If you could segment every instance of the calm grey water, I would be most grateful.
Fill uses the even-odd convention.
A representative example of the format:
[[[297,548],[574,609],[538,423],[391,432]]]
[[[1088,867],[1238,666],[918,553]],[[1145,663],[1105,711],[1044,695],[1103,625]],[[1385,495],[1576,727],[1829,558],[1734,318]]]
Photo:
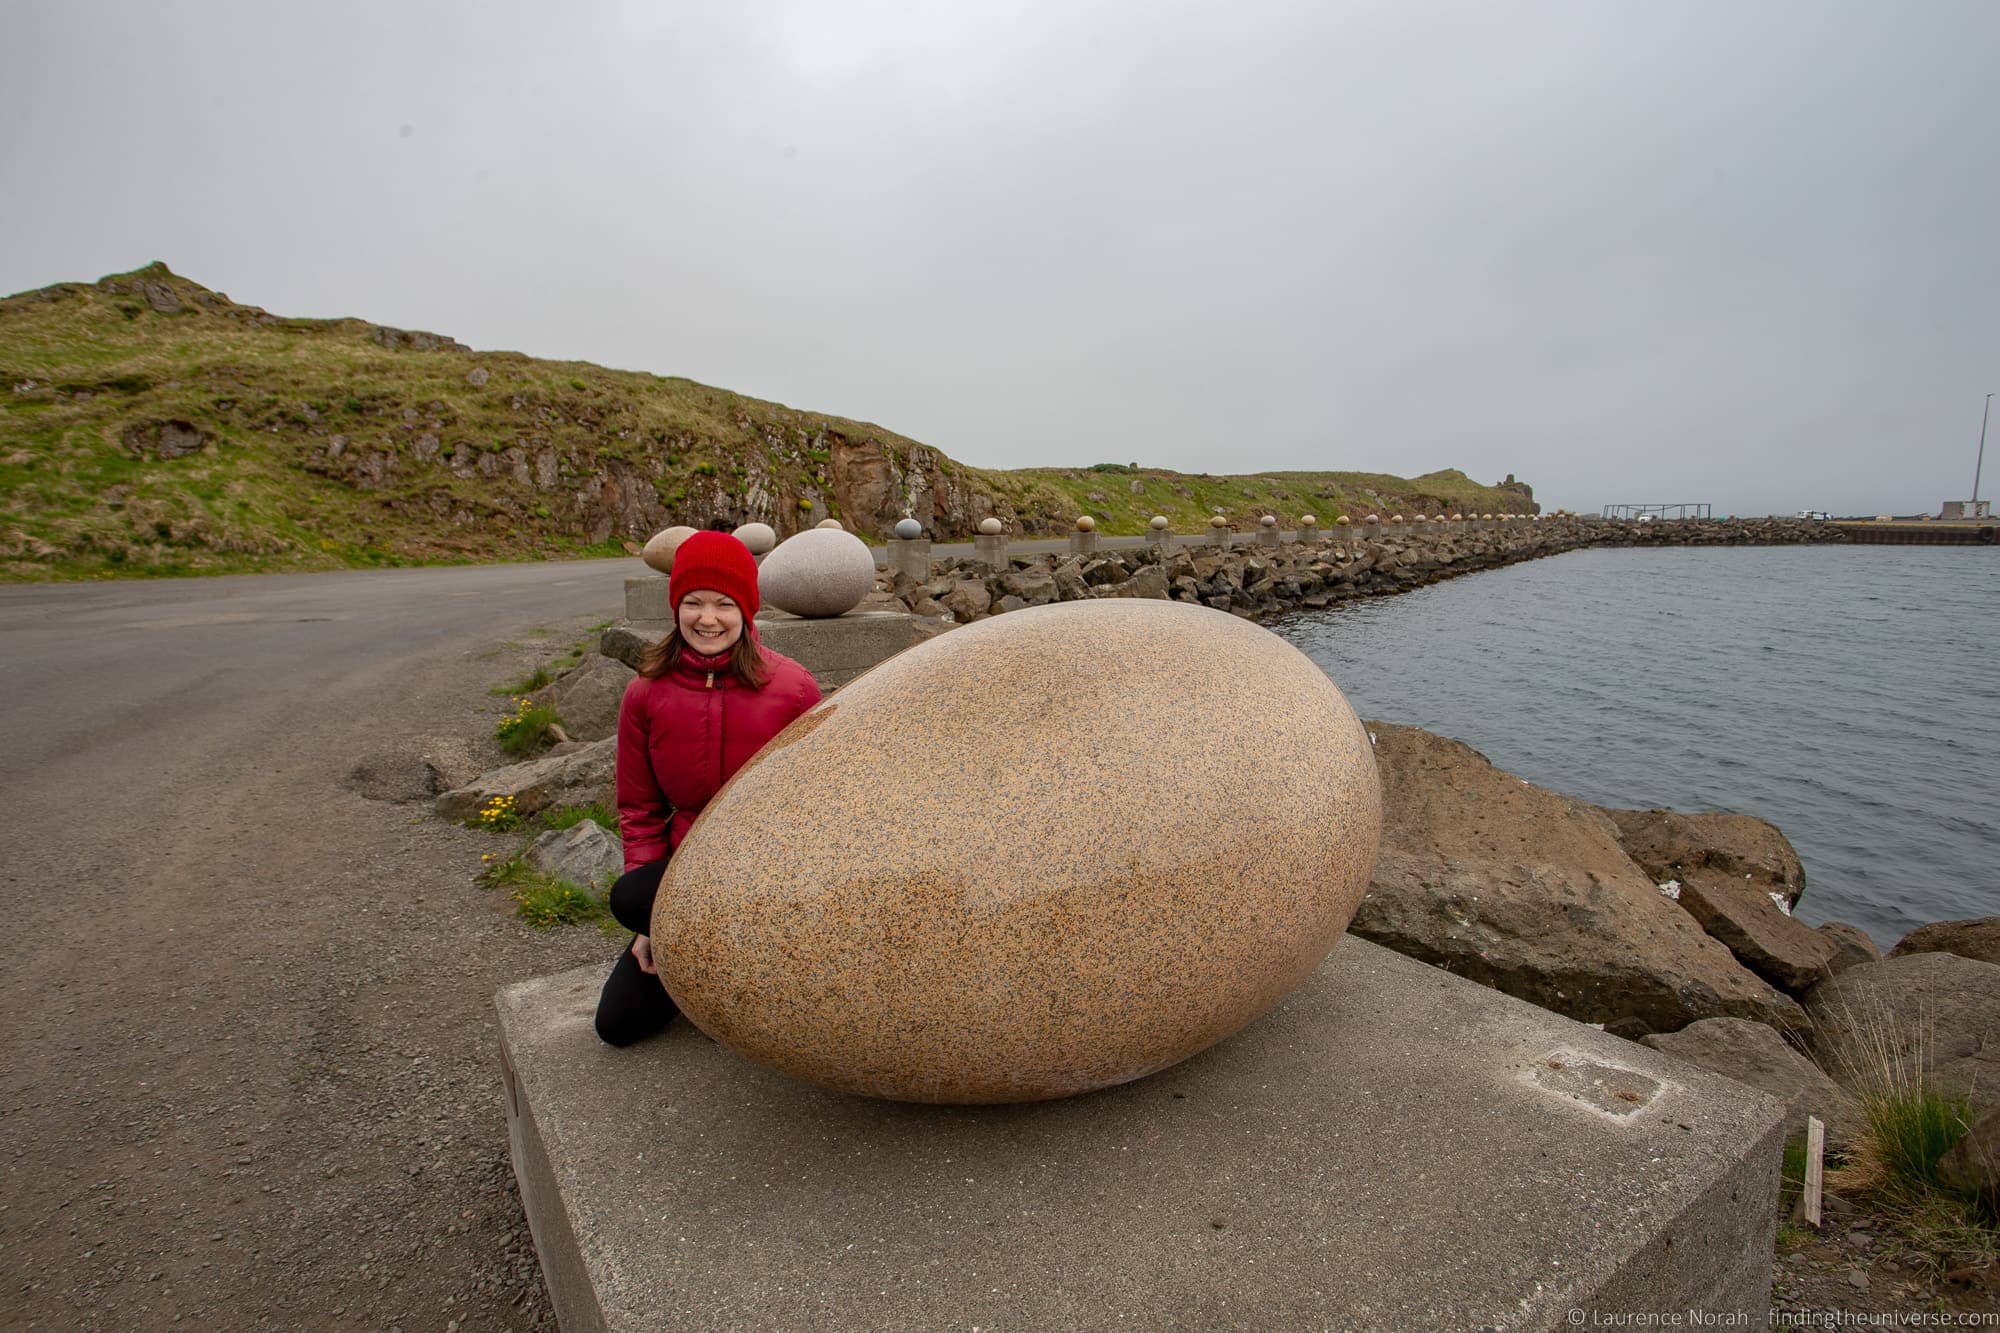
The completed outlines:
[[[1408,723],[1466,741],[1505,770],[1597,804],[1751,813],[1776,823],[1799,849],[1808,877],[1798,915],[1812,923],[1844,919],[1867,929],[1884,948],[1928,920],[2000,914],[2000,550],[1914,547],[1796,547],[1581,551],[1437,584],[1405,595],[1287,617],[1271,626],[1326,668],[1364,717]]]

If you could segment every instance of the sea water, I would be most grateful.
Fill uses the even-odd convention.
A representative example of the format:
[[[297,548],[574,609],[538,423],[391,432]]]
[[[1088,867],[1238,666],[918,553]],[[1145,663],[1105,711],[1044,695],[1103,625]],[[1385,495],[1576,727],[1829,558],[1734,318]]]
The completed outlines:
[[[1811,923],[1845,919],[1867,930],[1884,949],[1926,921],[2000,913],[2000,550],[1943,546],[1591,549],[1458,578],[1403,594],[1280,618],[1271,627],[1325,667],[1363,717],[1411,724],[1467,742],[1508,772],[1600,805],[1745,812],[1774,822],[1800,851],[1808,882],[1797,913]]]

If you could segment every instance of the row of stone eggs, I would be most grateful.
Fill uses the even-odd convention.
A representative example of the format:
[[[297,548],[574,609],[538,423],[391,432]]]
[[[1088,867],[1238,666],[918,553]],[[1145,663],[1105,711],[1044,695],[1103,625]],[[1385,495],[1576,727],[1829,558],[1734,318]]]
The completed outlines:
[[[754,522],[739,526],[733,533],[757,559],[759,596],[764,603],[803,618],[839,617],[859,604],[873,585],[876,562],[866,543],[830,518],[779,543],[771,526]],[[680,524],[654,535],[640,554],[645,564],[662,574],[671,574],[674,558],[681,544],[697,530]]]

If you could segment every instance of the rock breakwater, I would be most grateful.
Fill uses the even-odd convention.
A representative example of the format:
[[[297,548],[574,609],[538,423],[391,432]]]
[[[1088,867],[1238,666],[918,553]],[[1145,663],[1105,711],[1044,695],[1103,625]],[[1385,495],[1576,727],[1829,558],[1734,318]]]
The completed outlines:
[[[1558,516],[1399,524],[1364,524],[1274,545],[1234,536],[1226,547],[1207,537],[1109,549],[1088,556],[1051,554],[1013,557],[1003,570],[971,556],[940,560],[928,581],[897,572],[884,575],[886,588],[913,612],[964,623],[1028,606],[1098,597],[1151,597],[1193,602],[1253,618],[1401,592],[1455,576],[1592,546],[1779,545],[1844,542],[1844,533],[1832,524],[1782,518],[1649,522]]]

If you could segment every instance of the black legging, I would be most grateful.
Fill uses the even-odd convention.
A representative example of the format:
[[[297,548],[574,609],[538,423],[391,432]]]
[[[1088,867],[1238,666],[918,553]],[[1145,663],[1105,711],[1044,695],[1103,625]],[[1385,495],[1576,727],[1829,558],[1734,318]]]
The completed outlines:
[[[626,1046],[662,1030],[679,1011],[657,976],[643,971],[628,945],[623,949],[602,990],[594,1022],[599,1038],[614,1046]],[[664,858],[626,872],[613,884],[609,904],[616,919],[637,935],[650,933],[651,909],[668,861]]]

